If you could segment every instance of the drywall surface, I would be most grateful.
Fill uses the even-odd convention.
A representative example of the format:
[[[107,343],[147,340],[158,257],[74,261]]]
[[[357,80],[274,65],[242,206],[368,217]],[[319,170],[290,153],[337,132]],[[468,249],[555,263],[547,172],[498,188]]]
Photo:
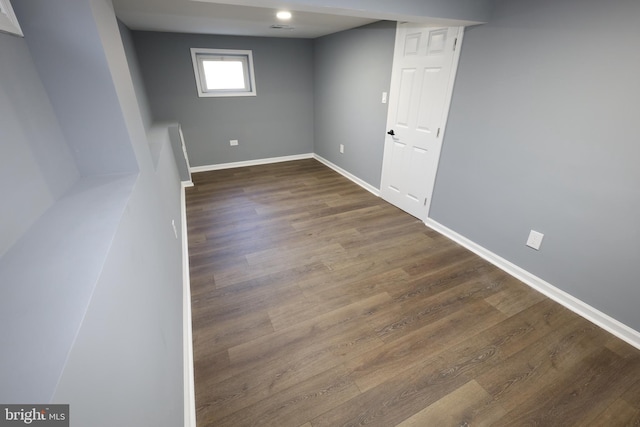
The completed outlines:
[[[151,160],[144,121],[139,109],[131,76],[117,23],[110,0],[90,0],[96,27],[112,79],[120,113],[123,117],[128,139],[140,168],[140,173],[93,294],[92,299],[54,396],[53,402],[71,404],[75,424],[98,426],[131,425],[150,426],[175,426],[183,423],[182,296],[181,234],[175,235],[171,222],[175,221],[176,229],[180,231],[180,182],[172,151],[169,146],[162,150],[155,166]],[[105,412],[105,407],[115,408]],[[101,415],[95,418],[97,410]]]
[[[66,143],[54,112],[40,80],[26,43],[23,38],[0,33],[0,196],[2,200],[0,204],[0,258],[55,201],[70,188],[80,176],[72,154]]]
[[[102,174],[135,173],[138,169],[131,147],[127,140],[127,132],[123,125],[122,113],[117,107],[117,100],[104,53],[95,47],[101,42],[97,29],[86,20],[91,14],[89,3],[82,0],[63,17],[67,22],[63,28],[59,26],[60,7],[57,2],[44,2],[35,7],[28,1],[15,3],[14,7],[42,82],[54,109],[63,134],[74,155],[78,169],[83,176]]]
[[[314,40],[315,52],[314,71],[315,97],[314,152],[376,188],[380,186],[388,105],[382,103],[383,92],[389,93],[395,37],[395,23],[382,21],[355,29],[334,34]],[[344,145],[344,153],[339,153],[340,144]]]
[[[312,40],[182,34],[133,31],[133,37],[154,120],[179,122],[182,128],[191,166],[201,166],[310,153],[313,149],[313,61]],[[198,97],[190,50],[192,48],[238,49],[253,51],[257,96],[243,97]],[[230,146],[230,140],[239,140],[238,146]]]
[[[640,332],[640,288],[635,267],[640,259],[640,188],[638,129],[640,58],[638,54],[640,3],[633,0],[617,0],[606,2],[574,0],[498,1],[491,23],[466,30],[430,217],[453,230]],[[545,234],[541,249],[537,251],[524,246],[531,228]]]
[[[493,7],[493,0],[395,0],[391,2],[386,0],[297,0],[309,4],[319,4],[325,7],[330,6],[343,9],[360,10],[367,10],[382,14],[381,18],[398,20],[403,19],[410,19],[414,22],[422,22],[435,19],[442,19],[480,23],[487,22],[490,18]]]
[[[117,228],[136,180],[135,174],[120,176],[99,176],[82,178],[23,234],[0,260],[0,342],[7,343],[0,355],[0,401],[10,403],[49,402],[53,394],[90,303],[95,285],[101,273]]]
[[[262,0],[260,6],[267,8],[279,8],[290,4],[292,10],[344,15],[384,20],[432,23],[439,25],[459,26],[476,24],[488,21],[492,12],[494,0],[343,0],[289,0],[284,3],[278,0]],[[233,0],[228,2],[233,4],[256,6],[255,0]]]
[[[135,66],[129,69],[123,44],[110,0],[60,0],[53,5],[47,0],[23,0],[16,8],[36,70],[51,102],[55,114],[65,126],[75,123],[86,134],[98,134],[99,148],[91,141],[81,146],[83,153],[74,156],[83,175],[75,186],[54,204],[0,261],[0,294],[2,303],[0,335],[3,342],[17,342],[11,336],[28,342],[29,346],[5,346],[0,354],[0,395],[6,403],[69,403],[73,425],[110,426],[120,425],[175,426],[183,423],[182,277],[180,206],[181,186],[172,148],[166,143],[153,163],[146,135],[147,131],[134,85]],[[75,74],[78,63],[89,63],[94,85],[103,97],[69,95],[72,100],[66,100],[69,81],[57,77]],[[122,166],[133,166],[134,172],[122,175],[110,173]],[[34,122],[30,126],[37,132],[48,131],[48,123]],[[29,120],[29,110],[21,110],[17,116],[22,121]],[[87,90],[86,81],[78,81],[77,91]],[[37,25],[47,14],[47,24]],[[37,155],[48,154],[41,147]],[[106,132],[103,121],[111,125]]]
[[[149,103],[141,73],[140,68],[132,38],[131,31],[122,22],[118,21],[118,24],[125,52],[127,62],[130,70],[138,104],[145,128],[146,129],[150,129],[153,122],[153,117]]]
[[[175,237],[170,220],[175,219],[179,231],[179,216],[167,209],[167,205],[179,206],[179,181],[169,146],[159,164],[159,180],[151,174],[141,174],[120,223],[102,272],[93,292],[91,301],[51,402],[71,404],[73,424],[106,427],[118,425],[163,426],[169,427],[182,425],[183,417],[182,342],[182,296],[179,239]]]

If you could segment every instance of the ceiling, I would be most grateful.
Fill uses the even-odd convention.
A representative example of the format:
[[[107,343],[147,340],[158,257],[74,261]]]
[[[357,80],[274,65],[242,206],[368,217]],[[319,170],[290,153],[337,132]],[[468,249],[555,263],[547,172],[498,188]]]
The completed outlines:
[[[346,16],[333,9],[328,9],[320,13],[316,11],[287,9],[294,15],[289,22],[279,22],[275,15],[279,9],[275,5],[284,3],[255,0],[251,1],[239,1],[231,5],[229,0],[216,1],[212,0],[113,0],[114,8],[119,19],[132,30],[235,35],[274,37],[314,38],[364,25],[378,20],[379,18],[363,16]],[[279,24],[289,27],[275,29],[270,26]],[[274,7],[264,7],[267,4]]]

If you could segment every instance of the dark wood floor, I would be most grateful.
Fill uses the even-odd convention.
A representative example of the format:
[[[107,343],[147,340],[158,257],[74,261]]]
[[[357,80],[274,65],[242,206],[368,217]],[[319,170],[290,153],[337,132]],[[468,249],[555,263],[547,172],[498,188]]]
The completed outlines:
[[[195,187],[187,190],[187,202],[193,314],[197,418],[199,426],[419,426],[615,426],[640,425],[640,352],[526,286],[510,276],[312,159],[285,163],[194,174]]]

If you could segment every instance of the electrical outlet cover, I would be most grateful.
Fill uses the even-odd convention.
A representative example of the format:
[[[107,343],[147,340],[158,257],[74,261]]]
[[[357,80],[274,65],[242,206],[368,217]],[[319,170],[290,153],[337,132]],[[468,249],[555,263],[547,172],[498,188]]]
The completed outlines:
[[[545,235],[541,233],[533,230],[531,230],[527,241],[526,245],[536,250],[539,250],[544,236]]]

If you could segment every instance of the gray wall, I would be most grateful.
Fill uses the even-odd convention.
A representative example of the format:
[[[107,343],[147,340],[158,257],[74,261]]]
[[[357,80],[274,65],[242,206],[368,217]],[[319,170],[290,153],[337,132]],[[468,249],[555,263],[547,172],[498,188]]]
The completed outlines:
[[[313,57],[311,40],[197,35],[134,31],[133,37],[153,115],[156,121],[177,121],[181,124],[192,167],[309,153],[313,152]],[[257,96],[228,98],[198,98],[190,51],[192,47],[232,49],[249,49],[253,51]],[[228,145],[231,139],[239,139],[239,145],[235,147]]]
[[[315,114],[314,151],[319,155],[346,170],[378,189],[380,185],[388,104],[381,104],[382,92],[389,92],[395,37],[395,23],[383,21],[355,29],[323,37],[315,40]],[[345,144],[345,153],[340,155],[339,144]]]
[[[18,87],[28,101],[25,108],[8,109],[4,96],[8,84],[18,81],[0,73],[0,105],[36,136],[50,134],[38,145],[23,137],[34,158],[24,157],[23,165],[46,177],[50,170],[69,166],[68,158],[61,160],[49,151],[81,150],[74,155],[81,182],[60,198],[36,221],[36,233],[27,232],[0,259],[0,336],[5,343],[5,337],[16,336],[39,348],[20,361],[21,345],[5,345],[0,353],[0,395],[6,403],[50,402],[71,404],[72,425],[102,426],[129,425],[174,427],[183,423],[182,286],[181,234],[175,237],[170,221],[174,220],[180,234],[180,182],[170,143],[161,148],[154,165],[146,136],[148,123],[143,117],[134,84],[142,79],[131,76],[116,19],[109,0],[37,0],[13,2],[26,39],[8,39],[12,50],[0,51],[4,68],[6,58],[18,60],[13,71],[33,78],[36,69],[41,77],[33,79],[34,93]],[[101,207],[105,200],[91,201],[122,179],[131,183],[118,216]],[[15,188],[0,187],[0,197],[11,197],[13,191],[28,191],[34,186],[2,162],[0,173],[12,176]],[[103,261],[92,243],[96,234],[102,234],[105,222],[114,222],[113,232],[98,244],[106,248]],[[85,63],[96,92],[87,91],[86,80],[75,82],[61,76],[78,74]],[[58,260],[57,246],[85,248],[77,258]],[[96,139],[79,145],[76,137],[81,133],[96,134]],[[13,151],[4,137],[0,140],[3,154]],[[136,172],[124,175],[108,174],[122,167]],[[47,230],[46,225],[61,222],[64,230]],[[36,160],[48,155],[53,164],[40,165]],[[21,203],[11,208],[23,213],[29,207]],[[25,373],[16,384],[11,370]],[[98,272],[94,280],[82,280],[93,274],[92,268]],[[67,331],[73,331],[71,344],[67,344]],[[5,307],[27,306],[19,312]],[[65,334],[64,340],[55,340],[62,329]],[[57,355],[66,355],[60,368]],[[31,359],[36,359],[38,367],[28,366]],[[44,365],[46,380],[38,376]],[[110,124],[111,133],[105,133],[104,124]],[[46,107],[33,108],[36,100]],[[0,44],[8,41],[0,33]],[[72,125],[82,128],[77,134]],[[18,135],[13,129],[8,136]],[[85,200],[81,205],[72,201]]]
[[[63,194],[69,189],[79,176],[72,154],[67,145],[55,115],[23,38],[0,33],[0,194],[2,198],[0,205],[0,258],[29,227]]]
[[[73,23],[61,29],[51,16],[60,13],[54,2],[45,3],[41,7],[29,9],[29,19],[25,24],[29,28],[39,28],[29,35],[32,57],[38,68],[45,88],[49,96],[64,135],[76,159],[76,164],[82,175],[125,173],[137,171],[137,166],[130,146],[127,142],[127,133],[122,124],[122,114],[116,107],[117,101],[104,54],[101,50],[96,50],[95,45],[101,43],[95,27],[84,18],[91,13],[89,2],[83,1],[69,11],[66,18]]]
[[[640,40],[640,2],[633,0],[598,1],[594,0],[499,1],[491,23],[466,30],[430,217],[635,329],[640,331],[640,289],[636,267],[640,257],[640,179],[638,129],[640,110],[640,56],[637,51]],[[524,247],[530,228],[545,233],[540,252]]]
[[[131,73],[132,82],[133,82],[140,112],[142,116],[144,126],[147,131],[153,126],[153,118],[142,76],[133,41],[132,32],[127,28],[125,24],[118,20],[118,24],[122,39],[126,57]]]

